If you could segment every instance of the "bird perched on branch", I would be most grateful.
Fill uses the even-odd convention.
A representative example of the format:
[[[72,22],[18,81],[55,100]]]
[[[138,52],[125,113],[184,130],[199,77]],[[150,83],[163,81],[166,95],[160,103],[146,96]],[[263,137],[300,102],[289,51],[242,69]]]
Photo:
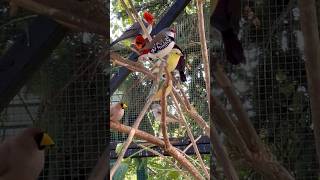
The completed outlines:
[[[179,72],[180,78],[181,81],[184,82],[186,81],[185,70],[185,58],[183,53],[180,47],[176,44],[175,44],[173,48],[170,52],[166,60],[166,66],[169,72],[169,73],[174,71],[175,69]],[[155,73],[159,72],[159,68],[161,61],[158,61],[155,63],[157,68],[155,68],[151,71],[154,73]],[[165,73],[164,71],[163,73]]]
[[[151,42],[147,42],[144,47],[140,50],[141,54],[139,57],[139,59],[148,58],[156,59],[157,58],[162,58],[168,55],[173,48],[175,44],[175,39],[176,31],[172,28],[166,28],[164,29],[156,35],[153,38]]]
[[[3,143],[0,144],[0,180],[33,180],[37,179],[41,172],[44,166],[45,158],[44,151],[46,147],[54,145],[54,143],[50,136],[40,129],[38,128],[27,128],[23,132],[16,136],[5,139]]]
[[[143,30],[138,22],[135,22],[132,26],[127,29],[122,35],[110,44],[110,48],[111,47],[117,43],[121,41],[129,38],[133,38],[137,36],[137,35],[141,35],[145,40],[147,38],[143,31]],[[153,25],[154,25],[154,18],[152,14],[148,12],[145,12],[143,15],[143,22],[145,26],[146,27],[149,34],[151,33]]]
[[[122,118],[124,114],[124,109],[128,107],[127,106],[126,104],[122,102],[117,102],[119,103],[116,103],[110,106],[110,120],[114,122],[119,123],[119,122]]]
[[[219,0],[217,5],[215,9],[210,18],[210,24],[218,30],[219,30],[222,36],[223,41],[227,60],[232,64],[236,65],[240,63],[245,63],[245,59],[242,45],[237,36],[239,29],[239,22],[241,14],[241,7],[240,0]]]

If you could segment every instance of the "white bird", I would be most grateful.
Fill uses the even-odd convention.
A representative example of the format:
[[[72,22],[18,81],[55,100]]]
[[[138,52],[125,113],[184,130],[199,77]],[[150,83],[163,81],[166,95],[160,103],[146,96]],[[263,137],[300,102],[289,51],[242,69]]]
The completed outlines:
[[[13,137],[10,137],[4,140],[4,142],[0,144],[0,180],[36,180],[40,174],[44,166],[45,159],[44,152],[45,147],[53,145],[54,143],[50,136],[38,128],[28,128],[18,135]]]
[[[122,102],[117,102],[119,103],[116,103],[110,106],[110,120],[117,123],[121,120],[124,114],[124,109],[128,107],[127,106],[126,104]]]

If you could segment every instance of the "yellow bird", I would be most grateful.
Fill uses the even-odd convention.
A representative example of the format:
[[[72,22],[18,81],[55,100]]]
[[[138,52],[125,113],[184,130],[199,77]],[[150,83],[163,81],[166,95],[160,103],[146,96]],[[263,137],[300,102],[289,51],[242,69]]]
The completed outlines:
[[[183,54],[180,49],[179,49],[175,47],[170,51],[170,52],[167,57],[166,61],[167,65],[166,66],[169,72],[170,73],[175,70],[179,62],[181,56],[183,56]],[[152,70],[153,73],[157,73],[159,72],[159,68],[161,61],[157,61],[156,64],[158,67]],[[163,71],[163,75],[165,72],[166,71]]]
[[[124,109],[128,107],[127,106],[126,104],[122,102],[117,102],[119,103],[112,104],[110,107],[110,120],[114,122],[119,123],[119,122],[122,118],[124,115]]]

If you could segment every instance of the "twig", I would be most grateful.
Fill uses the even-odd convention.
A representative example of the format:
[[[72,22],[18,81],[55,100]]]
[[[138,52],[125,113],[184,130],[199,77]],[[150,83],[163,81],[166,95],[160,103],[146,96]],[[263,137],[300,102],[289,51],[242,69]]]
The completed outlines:
[[[149,108],[153,101],[153,99],[155,95],[156,90],[158,89],[161,74],[164,66],[164,62],[162,62],[160,66],[160,70],[155,82],[154,83],[152,88],[151,89],[151,97],[150,95],[144,107],[140,113],[132,127],[132,128],[127,139],[124,143],[123,147],[120,153],[116,162],[112,168],[110,172],[110,179],[112,179],[113,175],[120,165],[125,153],[132,141],[135,133],[139,126],[145,114]]]
[[[167,67],[165,67],[166,78],[165,83],[162,89],[162,94],[160,103],[161,107],[161,114],[162,132],[164,139],[164,140],[166,147],[172,146],[169,139],[167,131],[166,115],[167,107],[167,101],[165,93],[166,95],[166,90],[169,86],[169,81],[171,80]]]
[[[140,147],[154,154],[159,156],[161,158],[172,164],[177,170],[179,170],[186,179],[190,179],[190,177],[188,177],[185,173],[185,171],[180,168],[176,163],[172,161],[168,158],[165,157],[165,156],[158,152],[148,147],[144,146],[140,144],[136,144]]]
[[[136,132],[143,118],[149,107],[152,103],[153,102],[152,100],[154,96],[151,96],[147,101],[144,107],[140,113],[134,124],[131,129],[128,137],[126,141],[124,142],[123,147],[120,153],[116,162],[112,168],[110,172],[110,178],[111,180],[115,172],[118,168],[119,167],[124,156],[126,151],[131,143],[133,139],[134,135]]]
[[[210,71],[208,51],[206,41],[205,30],[204,19],[203,10],[203,6],[204,0],[196,0],[197,9],[198,21],[199,34],[201,45],[202,58],[204,66],[205,74],[205,79],[207,95],[208,103],[208,107],[210,113],[210,95],[211,91],[210,84]]]
[[[152,79],[155,80],[156,80],[156,76],[149,70],[139,63],[134,62],[132,61],[126,60],[123,58],[118,54],[114,52],[111,52],[110,55],[112,61],[121,66],[125,67],[130,70],[140,72],[146,75],[147,75],[147,77]],[[108,60],[106,59],[105,59],[106,61]]]
[[[193,145],[192,142],[181,152],[187,153],[185,152]],[[199,137],[195,139],[195,143],[196,142],[203,136],[200,135]]]
[[[76,16],[73,14],[69,12],[65,11],[45,5],[42,4],[32,0],[12,0],[14,3],[20,7],[22,7],[40,14],[52,17],[58,21],[78,29],[83,29],[85,28],[93,32],[98,33],[102,35],[107,36],[108,31],[106,25],[107,24],[100,23],[102,24],[95,23],[88,19],[86,19],[82,17]],[[80,2],[75,2],[78,3]]]
[[[224,90],[224,92],[228,98],[237,117],[239,121],[240,122],[235,124],[238,126],[238,129],[243,137],[243,138],[251,152],[257,152],[260,150],[258,149],[263,150],[264,148],[259,148],[263,146],[263,145],[256,132],[249,118],[247,113],[244,109],[241,101],[239,97],[236,93],[233,87],[231,82],[223,70],[221,66],[217,63],[216,62],[216,67],[214,73],[213,73],[217,80],[218,85]]]
[[[167,149],[165,149],[165,151],[178,161],[181,165],[197,179],[201,179],[201,176],[195,167],[175,148],[174,147],[170,147]],[[137,129],[135,134],[133,135],[136,137],[145,140],[158,146],[164,148],[165,146],[165,142],[160,139],[150,134],[143,131]],[[127,133],[127,134],[131,132],[132,128],[128,126],[123,125],[119,123],[116,123],[111,121],[110,124],[110,128],[123,133]]]
[[[133,11],[132,13],[126,4],[125,4],[124,0],[121,0],[121,2],[123,6],[126,10],[127,12],[134,22],[136,22],[137,21],[141,27],[144,33],[147,37],[150,43],[152,39],[152,38],[148,32],[144,24],[138,16],[136,11],[135,10],[133,5],[131,1],[132,0],[128,0],[128,1],[130,5],[133,10]]]
[[[207,178],[210,179],[210,176],[208,172],[201,156],[199,151],[195,140],[193,134],[192,134],[190,129],[188,125],[185,117],[182,111],[176,98],[175,99],[175,95],[171,92],[171,96],[173,100],[177,110],[181,118],[182,119],[187,131],[189,137],[192,143],[194,149],[196,153],[198,159],[199,159],[201,166],[203,169]]]
[[[193,109],[195,108],[189,109],[188,109],[187,105],[186,105],[184,100],[183,99],[178,93],[175,89],[174,87],[172,90],[172,91],[174,95],[178,101],[182,105],[182,109],[190,115],[201,128],[203,128],[206,136],[210,137],[210,128],[206,121],[204,121],[202,117]],[[187,101],[188,103],[188,100]]]

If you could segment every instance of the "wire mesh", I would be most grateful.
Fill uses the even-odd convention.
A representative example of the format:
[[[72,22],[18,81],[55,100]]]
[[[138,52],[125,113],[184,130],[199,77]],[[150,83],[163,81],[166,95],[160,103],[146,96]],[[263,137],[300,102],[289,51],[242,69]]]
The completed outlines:
[[[174,23],[177,33],[176,43],[179,45],[185,54],[187,61],[187,66],[186,71],[187,77],[187,81],[184,85],[190,101],[195,107],[201,116],[208,122],[208,110],[205,86],[203,67],[201,57],[201,53],[198,30],[197,26],[190,26],[190,24],[197,24],[197,18],[196,14],[189,15],[184,12],[178,17]],[[128,104],[128,108],[123,119],[122,118],[123,124],[132,125],[142,109],[147,99],[152,83],[153,82],[145,80],[141,82],[142,76],[137,73],[132,73],[120,87],[116,93],[111,98],[111,102],[116,102],[123,101]],[[138,129],[148,132],[152,134],[159,135],[160,127],[158,122],[156,122],[150,110],[143,120]],[[169,124],[168,131],[170,137],[179,138],[188,136],[187,134],[181,130],[177,124]],[[111,141],[117,141],[121,142],[126,139],[127,135],[122,133],[115,132],[111,134]],[[196,136],[203,134],[202,129],[196,126],[195,123],[190,121],[193,133],[194,131]],[[115,47],[115,51],[126,57],[128,52],[123,46],[119,45]],[[173,107],[169,106],[169,112],[172,112]],[[117,67],[112,69],[117,72]],[[206,26],[208,31],[208,26]]]
[[[107,92],[109,76],[106,75],[107,65],[97,60],[102,46],[102,41],[98,37],[88,33],[75,33],[77,34],[68,35],[53,52],[43,65],[25,85],[14,99],[10,103],[6,109],[1,112],[0,120],[0,137],[1,141],[5,138],[16,134],[25,128],[34,126],[40,127],[48,132],[55,142],[56,146],[50,149],[46,155],[45,168],[38,179],[87,179],[90,172],[96,163],[97,159],[106,147],[107,135],[107,119],[106,109],[108,101]],[[1,4],[1,44],[1,56],[12,45],[18,33],[27,33],[26,25],[36,16],[23,11],[15,17],[9,17],[9,7],[5,4]]]
[[[251,21],[246,18],[244,14],[240,23],[241,29],[239,35],[245,50],[245,55],[248,62],[244,65],[232,67],[228,65],[226,69],[238,93],[241,97],[245,108],[248,112],[251,119],[259,135],[264,142],[268,144],[270,149],[278,160],[294,175],[295,179],[318,179],[315,145],[310,114],[309,97],[307,91],[307,83],[306,74],[304,66],[303,45],[303,36],[300,28],[299,15],[299,9],[295,0],[261,1],[244,0],[242,3],[242,13],[247,5],[249,6],[260,20],[261,26],[257,29]],[[225,58],[220,45],[214,47],[217,55],[222,59]],[[253,172],[248,175],[243,179],[260,179],[262,178]],[[215,94],[223,98],[223,92],[220,88],[215,88]],[[229,102],[225,100],[227,109],[231,109]]]
[[[242,0],[242,10],[248,3],[262,23],[258,30],[244,17],[241,22],[241,30],[239,35],[245,49],[247,64],[237,67],[228,66],[227,70],[260,137],[267,143],[277,159],[292,172],[296,179],[302,180],[317,179],[317,167],[315,147],[312,126],[304,65],[304,58],[302,54],[303,44],[303,39],[299,24],[299,11],[296,0],[260,1]],[[101,46],[92,44],[97,41],[96,37],[86,33],[68,36],[53,53],[42,67],[2,112],[0,118],[0,142],[5,138],[16,134],[24,128],[32,126],[37,126],[46,129],[53,137],[57,146],[46,155],[46,164],[40,179],[85,179],[96,161],[99,154],[104,150],[107,134],[106,123],[108,119],[105,109],[109,98],[106,93],[108,79],[104,63],[95,60]],[[201,57],[196,16],[183,13],[176,19],[177,37],[177,42],[186,53],[189,66],[187,72],[188,80],[186,84],[189,98],[203,118],[208,121],[208,113],[205,95],[205,85],[202,73]],[[151,83],[137,84],[130,92],[125,91],[142,77],[137,74],[132,74],[111,98],[114,103],[124,99],[130,106],[123,119],[125,124],[131,125],[144,105]],[[31,13],[24,12],[20,15],[26,19],[8,17],[9,9],[6,2],[1,2],[0,48],[1,56],[13,43],[18,32],[26,32],[25,25],[35,17]],[[155,134],[159,131],[156,126],[151,113],[144,118],[140,129]],[[224,56],[219,36],[209,41],[217,53],[223,60]],[[177,132],[177,125],[170,125],[170,137],[184,137],[185,134]],[[111,141],[125,141],[126,134],[112,132]],[[130,52],[118,45],[115,49],[124,56]],[[250,173],[243,179],[260,179],[258,175]],[[220,88],[214,88],[215,95],[222,96],[223,92]],[[194,132],[201,134],[201,129],[194,128]],[[226,108],[232,108],[226,100]],[[209,22],[206,18],[206,28]],[[207,19],[210,13],[206,12]],[[111,71],[117,71],[116,67]]]

